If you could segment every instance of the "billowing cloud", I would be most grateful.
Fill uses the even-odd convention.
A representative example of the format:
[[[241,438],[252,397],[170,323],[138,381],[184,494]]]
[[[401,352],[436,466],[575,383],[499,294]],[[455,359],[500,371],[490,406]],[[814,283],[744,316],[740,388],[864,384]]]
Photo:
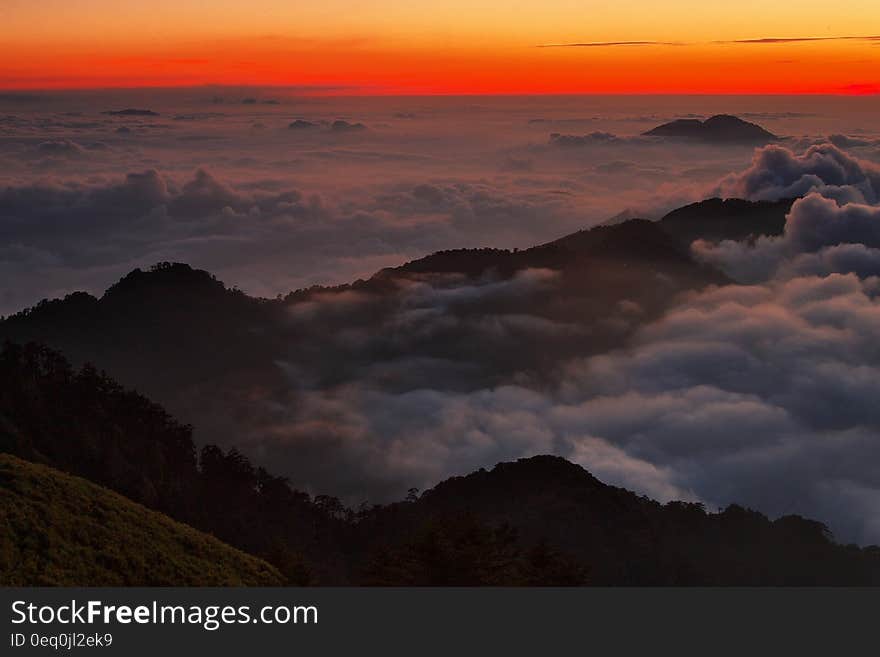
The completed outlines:
[[[770,145],[756,150],[750,167],[741,172],[729,175],[721,181],[714,193],[718,196],[744,198],[752,200],[772,200],[800,197],[814,190],[837,201],[875,204],[880,202],[880,165],[854,157],[832,144],[822,144],[809,147],[802,155],[782,146]]]
[[[731,286],[692,296],[661,320],[645,327],[627,351],[592,358],[573,366],[564,393],[591,432],[626,448],[631,455],[672,469],[679,485],[691,488],[707,501],[720,502],[738,498],[757,507],[761,501],[771,513],[801,512],[833,520],[832,524],[842,536],[877,541],[877,535],[868,535],[871,524],[861,515],[840,513],[843,502],[828,493],[838,487],[876,488],[880,481],[873,463],[877,455],[880,418],[873,404],[880,357],[876,345],[880,315],[877,278],[862,280],[852,275],[833,275],[822,278],[809,277],[758,286]],[[606,405],[619,410],[610,416],[596,411]],[[586,391],[593,397],[579,403]]]
[[[774,199],[798,196],[787,216],[783,236],[763,236],[751,243],[728,241],[715,244],[697,240],[691,247],[700,258],[721,268],[737,280],[752,282],[809,273],[856,273],[863,276],[880,274],[880,196],[880,168],[871,162],[853,157],[830,144],[809,147],[801,156],[788,149],[772,146],[757,151],[751,166],[743,173],[730,175],[721,183],[720,190],[755,199]]]

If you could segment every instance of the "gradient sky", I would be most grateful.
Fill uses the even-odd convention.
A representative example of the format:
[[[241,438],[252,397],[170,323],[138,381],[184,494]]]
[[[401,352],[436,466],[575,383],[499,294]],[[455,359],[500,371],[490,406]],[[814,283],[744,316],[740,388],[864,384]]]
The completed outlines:
[[[874,0],[847,0],[833,5],[817,0],[788,3],[742,0],[733,5],[692,0],[621,0],[613,3],[576,0],[509,1],[493,0],[398,0],[295,2],[287,0],[40,0],[0,0],[0,88],[33,88],[161,86],[228,84],[311,86],[341,93],[878,93],[880,87],[880,5]]]

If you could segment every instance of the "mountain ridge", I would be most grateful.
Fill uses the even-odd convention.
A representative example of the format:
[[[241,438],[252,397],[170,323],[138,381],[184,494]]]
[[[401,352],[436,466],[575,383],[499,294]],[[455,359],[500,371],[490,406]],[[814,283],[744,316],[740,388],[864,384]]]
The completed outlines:
[[[795,199],[783,199],[775,202],[713,197],[674,209],[655,222],[635,217],[618,222],[593,226],[526,249],[480,248],[458,248],[439,251],[377,272],[370,278],[336,286],[316,286],[295,290],[285,295],[288,299],[303,295],[314,289],[323,290],[362,286],[379,281],[398,273],[440,273],[446,271],[463,272],[453,268],[443,260],[456,255],[488,255],[510,260],[500,268],[508,272],[527,266],[540,266],[542,256],[550,262],[559,257],[559,249],[597,257],[602,240],[596,237],[613,238],[627,232],[631,236],[640,237],[635,227],[647,228],[647,234],[656,239],[660,235],[650,225],[657,227],[680,244],[666,243],[663,248],[680,251],[689,239],[701,238],[716,241],[727,239],[737,240],[760,235],[775,236],[781,234],[787,213]],[[195,297],[197,292],[215,300],[225,296],[240,299],[243,305],[257,306],[271,304],[278,300],[249,296],[236,288],[227,286],[210,273],[183,263],[160,262],[147,270],[133,269],[113,284],[99,297],[83,291],[72,292],[61,299],[45,299],[36,305],[0,319],[0,324],[11,322],[60,304],[78,305],[84,311],[95,302],[124,297],[140,288],[155,294],[160,287],[186,290],[188,295]],[[479,276],[486,267],[466,267],[464,272]]]

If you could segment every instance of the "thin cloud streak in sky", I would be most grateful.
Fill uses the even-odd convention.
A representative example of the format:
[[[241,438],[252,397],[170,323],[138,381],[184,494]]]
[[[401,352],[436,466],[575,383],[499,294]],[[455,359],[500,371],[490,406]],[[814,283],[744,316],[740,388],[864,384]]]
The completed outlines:
[[[725,44],[778,44],[821,41],[876,41],[880,40],[880,36],[830,36],[828,37],[770,37],[724,41],[717,41],[714,43]]]
[[[670,42],[643,40],[641,41],[625,41],[603,42],[560,43],[558,44],[538,44],[538,48],[596,47],[644,46],[657,46],[659,45],[666,46],[689,45],[678,42]]]
[[[868,35],[864,36],[846,35],[844,36],[810,37],[766,37],[746,39],[726,40],[719,40],[707,42],[696,41],[690,42],[673,42],[646,40],[595,42],[554,43],[537,45],[538,48],[577,48],[635,46],[683,46],[706,45],[731,45],[735,44],[752,45],[767,45],[809,42],[842,41],[866,41],[873,42],[880,41],[880,35]]]

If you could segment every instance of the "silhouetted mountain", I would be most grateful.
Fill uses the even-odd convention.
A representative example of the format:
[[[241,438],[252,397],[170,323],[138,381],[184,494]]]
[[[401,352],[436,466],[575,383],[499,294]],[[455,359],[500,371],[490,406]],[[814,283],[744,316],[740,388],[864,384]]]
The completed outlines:
[[[278,303],[249,297],[237,290],[227,288],[209,274],[181,264],[160,263],[148,271],[134,270],[110,288],[99,299],[79,291],[60,300],[45,301],[0,323],[0,339],[9,338],[21,343],[32,341],[52,346],[69,355],[76,366],[93,363],[114,376],[160,400],[189,421],[187,393],[194,391],[219,399],[253,385],[269,388],[281,382],[274,360],[282,350],[270,328],[281,323],[283,310]]]
[[[786,216],[794,200],[764,201],[711,198],[670,211],[658,223],[631,217],[610,220],[600,225],[565,236],[546,244],[523,250],[485,249],[461,249],[438,252],[394,268],[383,270],[376,277],[405,273],[463,273],[474,277],[483,275],[490,270],[506,276],[527,268],[545,267],[555,269],[577,268],[591,262],[600,262],[604,265],[616,262],[629,267],[645,266],[656,267],[677,266],[681,272],[701,282],[720,282],[719,274],[695,263],[690,256],[688,247],[696,238],[711,241],[742,240],[761,235],[776,236],[783,232]]]
[[[623,584],[627,585],[766,584],[880,584],[880,549],[836,545],[822,524],[791,515],[772,522],[759,513],[734,506],[712,515],[699,505],[677,502],[663,505],[620,488],[604,485],[582,468],[555,456],[533,457],[442,482],[433,489],[398,503],[352,511],[330,496],[311,497],[292,488],[285,480],[253,466],[243,454],[206,445],[197,461],[189,431],[158,406],[89,368],[75,372],[60,354],[39,346],[6,345],[0,353],[0,450],[92,480],[270,561],[289,583],[482,585],[487,584]],[[0,533],[0,567],[8,572],[10,563],[26,563],[15,583],[194,583],[200,576],[252,583],[273,580],[274,572],[208,539],[86,483],[3,456],[0,460],[4,517],[13,527]],[[76,556],[68,564],[44,553],[24,536],[62,536]],[[127,562],[147,563],[163,554],[172,561],[150,579],[136,566],[122,573]],[[94,524],[99,541],[83,542],[81,528]],[[196,576],[186,567],[196,558],[211,561]]]
[[[731,115],[715,115],[703,121],[696,119],[679,119],[656,127],[642,134],[649,136],[688,138],[707,142],[724,143],[743,143],[748,144],[765,143],[779,138],[755,123],[748,122]]]
[[[629,491],[601,483],[581,467],[555,456],[537,456],[445,481],[415,500],[377,509],[359,525],[359,531],[368,536],[375,555],[367,572],[376,573],[378,563],[416,577],[420,569],[432,566],[428,559],[400,562],[400,545],[423,544],[425,528],[455,525],[461,518],[516,535],[520,551],[553,549],[555,576],[572,576],[578,565],[591,585],[763,585],[880,584],[880,547],[860,548],[835,544],[822,524],[793,515],[771,521],[760,513],[732,505],[720,513],[707,513],[700,504],[673,502],[663,505]]]
[[[777,201],[751,201],[740,199],[728,199],[712,198],[676,209],[664,216],[659,222],[659,227],[677,239],[680,244],[688,245],[698,238],[713,242],[728,240],[742,241],[753,239],[759,236],[777,236],[783,233],[786,217],[795,199],[784,199]]]
[[[573,254],[578,258],[586,258],[618,262],[628,267],[643,265],[649,262],[653,267],[670,268],[680,270],[695,278],[716,279],[713,283],[723,279],[717,273],[694,263],[686,247],[682,248],[671,235],[655,222],[642,219],[632,219],[622,223],[611,225],[603,225],[566,236],[549,244]]]
[[[523,250],[481,249],[463,249],[444,251],[407,263],[399,267],[384,270],[377,276],[413,273],[462,273],[474,277],[480,276],[491,270],[505,278],[518,271],[530,268],[546,268],[559,270],[588,268],[598,262],[604,267],[618,264],[622,266],[653,267],[671,265],[683,267],[698,280],[715,275],[691,260],[689,254],[655,223],[641,219],[631,219],[624,222],[611,225],[602,225],[568,235],[546,244]]]
[[[81,478],[0,453],[0,586],[280,586],[285,579],[270,565],[191,528]]]

